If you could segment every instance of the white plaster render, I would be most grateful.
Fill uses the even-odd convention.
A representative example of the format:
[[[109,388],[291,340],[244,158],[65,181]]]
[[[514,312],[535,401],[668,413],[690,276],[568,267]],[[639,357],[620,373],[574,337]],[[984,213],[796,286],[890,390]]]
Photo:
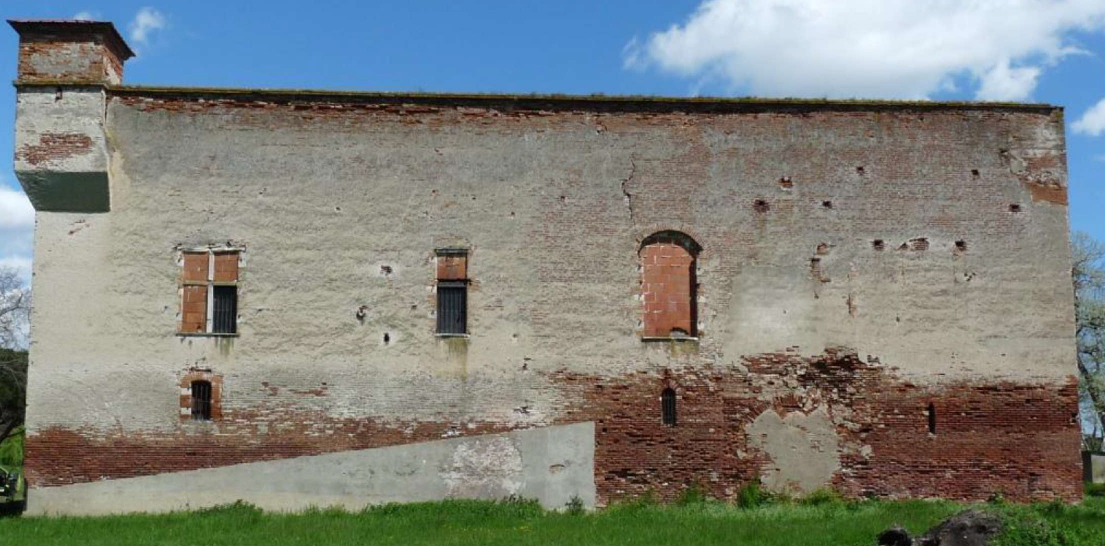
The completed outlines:
[[[571,403],[545,373],[559,370],[613,377],[635,371],[723,366],[741,370],[743,357],[797,346],[804,355],[820,354],[826,346],[850,346],[920,384],[979,378],[1061,383],[1074,372],[1065,206],[1036,200],[998,152],[1013,145],[1061,153],[1061,122],[1039,113],[1011,113],[1025,134],[993,130],[1000,121],[985,111],[909,113],[843,113],[698,115],[672,114],[652,126],[631,113],[509,117],[478,109],[407,115],[353,111],[310,118],[286,104],[260,110],[209,105],[189,110],[158,109],[154,98],[129,104],[114,96],[107,108],[113,212],[94,216],[39,211],[36,239],[34,334],[28,416],[31,433],[51,426],[122,432],[178,430],[178,379],[189,367],[204,367],[224,376],[223,409],[270,411],[273,426],[283,410],[308,410],[327,418],[367,418],[394,426],[420,421],[552,424]],[[657,229],[682,229],[704,247],[699,263],[701,339],[696,350],[678,351],[640,342],[637,242]],[[180,269],[173,249],[228,242],[248,247],[250,263],[240,277],[240,337],[222,340],[178,335]],[[434,248],[459,245],[471,249],[468,340],[444,340],[434,337]],[[928,238],[928,251],[896,250],[917,236]],[[768,200],[769,212],[753,211],[754,199]],[[820,258],[820,279],[810,274],[813,257]],[[966,254],[954,251],[958,239],[970,245]],[[779,124],[789,126],[791,138],[779,138]],[[793,179],[792,189],[778,186],[783,175]],[[815,254],[821,243],[833,245],[827,255]],[[886,250],[873,250],[873,239],[885,240]],[[917,172],[895,169],[900,164],[919,165]],[[122,384],[129,396],[110,396]],[[946,143],[971,138],[971,147]],[[319,397],[295,394],[321,388]]]

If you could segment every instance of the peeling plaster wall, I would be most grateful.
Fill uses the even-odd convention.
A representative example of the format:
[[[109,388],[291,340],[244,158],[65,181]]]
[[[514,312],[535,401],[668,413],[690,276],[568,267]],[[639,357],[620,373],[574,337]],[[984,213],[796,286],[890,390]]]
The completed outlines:
[[[832,442],[857,421],[846,403],[785,405],[757,384],[754,361],[772,353],[815,360],[830,347],[850,347],[855,359],[885,370],[889,383],[939,399],[975,385],[1046,393],[1040,407],[1048,423],[1061,422],[1060,443],[1072,441],[1070,459],[1012,462],[1008,453],[978,454],[946,468],[967,468],[989,460],[1035,468],[1050,478],[1040,492],[1073,499],[1078,465],[1076,427],[1064,421],[1076,408],[1068,391],[1074,363],[1062,119],[1058,110],[913,108],[858,110],[817,107],[729,113],[556,110],[491,107],[222,99],[129,92],[108,95],[105,131],[110,148],[110,214],[39,212],[36,238],[34,333],[28,400],[28,465],[32,485],[45,486],[380,446],[584,420],[576,376],[645,385],[630,402],[646,417],[665,382],[702,369],[742,382],[740,403],[758,408],[746,436],[727,438],[709,419],[728,419],[722,403],[701,408],[715,417],[681,421],[681,428],[719,437],[718,457],[746,457],[730,474],[712,473],[708,457],[687,473],[646,479],[627,488],[599,480],[601,499],[640,492],[647,482],[668,493],[688,484],[675,478],[715,479],[720,496],[757,477],[806,490],[834,482],[859,495],[876,476],[856,471],[851,455],[874,450],[856,435]],[[637,244],[649,234],[667,229],[685,232],[703,248],[698,260],[699,340],[673,344],[641,342]],[[245,248],[239,296],[239,338],[178,337],[180,272],[174,249],[225,242]],[[469,247],[469,340],[434,338],[434,248]],[[179,421],[179,379],[194,367],[222,376],[222,421],[199,424]],[[971,496],[940,482],[878,494]],[[793,445],[825,455],[807,468],[780,454]],[[670,432],[656,425],[646,439],[618,438],[644,452]],[[599,431],[596,473],[610,460]],[[984,428],[1008,417],[994,412],[971,422]],[[97,447],[114,449],[113,461],[95,455]],[[608,390],[598,400],[627,403]],[[1017,429],[1031,444],[1035,429]]]

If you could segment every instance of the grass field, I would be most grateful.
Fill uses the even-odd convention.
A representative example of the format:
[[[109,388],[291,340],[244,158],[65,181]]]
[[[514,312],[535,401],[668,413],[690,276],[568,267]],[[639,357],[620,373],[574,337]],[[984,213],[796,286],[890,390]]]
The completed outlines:
[[[335,510],[313,510],[297,514],[264,513],[248,505],[232,505],[200,512],[91,518],[0,518],[0,543],[25,546],[52,545],[250,545],[487,544],[555,545],[559,544],[640,545],[724,544],[728,546],[874,545],[876,534],[896,523],[917,534],[964,508],[961,504],[925,501],[848,503],[826,498],[818,503],[787,503],[748,508],[708,501],[687,502],[673,506],[641,503],[617,505],[594,513],[546,512],[533,503],[464,501],[382,506],[353,513]],[[1027,506],[993,503],[985,507],[1004,513],[1010,531],[1000,539],[1001,546],[1105,546],[1105,498],[1097,497],[1077,506],[1046,504]]]

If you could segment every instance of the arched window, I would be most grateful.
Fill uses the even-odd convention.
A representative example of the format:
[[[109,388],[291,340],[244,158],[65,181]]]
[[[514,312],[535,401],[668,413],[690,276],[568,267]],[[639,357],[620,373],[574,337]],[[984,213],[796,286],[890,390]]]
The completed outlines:
[[[191,416],[193,420],[200,420],[204,421],[211,420],[212,414],[212,384],[208,381],[198,380],[191,383]]]
[[[647,237],[642,243],[639,252],[642,270],[641,287],[644,303],[643,338],[668,338],[697,337],[697,295],[696,258],[701,248],[693,239],[683,233],[672,231],[662,231]]]
[[[665,388],[662,392],[661,398],[662,412],[662,421],[664,425],[674,427],[677,421],[676,404],[676,394],[673,388]]]

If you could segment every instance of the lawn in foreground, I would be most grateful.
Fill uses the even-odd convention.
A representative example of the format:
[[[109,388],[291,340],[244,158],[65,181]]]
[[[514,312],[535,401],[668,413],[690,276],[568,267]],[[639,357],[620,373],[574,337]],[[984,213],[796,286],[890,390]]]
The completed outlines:
[[[264,513],[247,505],[228,506],[199,512],[88,518],[62,517],[11,518],[0,520],[0,544],[36,545],[194,545],[243,545],[486,544],[559,544],[632,545],[715,544],[752,546],[795,545],[871,545],[878,533],[897,523],[917,535],[965,507],[959,503],[922,501],[846,503],[834,501],[817,505],[779,504],[748,509],[715,502],[696,502],[680,505],[624,504],[586,515],[545,511],[533,503],[459,501],[383,506],[353,513],[336,510],[314,510],[297,514]],[[1014,533],[1002,538],[1003,545],[1056,544],[1105,546],[1105,499],[1094,497],[1080,506],[1051,505],[988,505],[1014,522]],[[1057,532],[1065,536],[1060,543]]]

